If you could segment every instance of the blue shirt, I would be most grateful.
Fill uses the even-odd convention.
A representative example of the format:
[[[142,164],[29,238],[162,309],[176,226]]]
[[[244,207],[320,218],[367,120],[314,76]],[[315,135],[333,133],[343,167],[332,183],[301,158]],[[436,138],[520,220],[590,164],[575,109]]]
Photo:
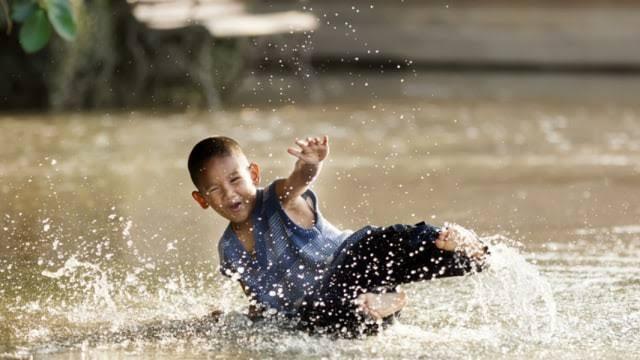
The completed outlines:
[[[229,224],[221,238],[218,245],[221,272],[227,276],[240,280],[259,303],[286,315],[294,315],[306,295],[310,295],[316,291],[322,277],[336,250],[351,233],[341,231],[324,219],[318,208],[317,197],[310,189],[302,195],[305,200],[311,200],[313,210],[315,214],[315,225],[307,230],[295,224],[284,211],[276,193],[275,182],[265,189],[258,189],[255,208],[252,213],[253,229],[255,244],[255,257],[248,253],[244,248]]]

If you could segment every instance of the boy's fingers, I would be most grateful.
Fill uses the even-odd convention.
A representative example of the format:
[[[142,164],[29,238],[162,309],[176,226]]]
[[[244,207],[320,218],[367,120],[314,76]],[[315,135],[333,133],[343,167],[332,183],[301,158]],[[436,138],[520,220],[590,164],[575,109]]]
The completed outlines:
[[[324,145],[328,145],[328,136],[326,135],[324,135],[322,140],[322,144]]]
[[[295,143],[299,146],[304,149],[304,148],[308,147],[309,143],[299,139],[296,139]]]
[[[379,319],[379,314],[374,310],[371,307],[366,298],[362,298],[364,299],[359,299],[358,307],[361,312],[375,320]]]
[[[382,315],[376,310],[371,306],[368,304],[367,303],[366,310],[366,311],[368,314],[372,319],[377,321],[382,319]]]
[[[291,147],[287,149],[288,153],[298,158],[301,156],[302,152],[294,148],[291,148]]]

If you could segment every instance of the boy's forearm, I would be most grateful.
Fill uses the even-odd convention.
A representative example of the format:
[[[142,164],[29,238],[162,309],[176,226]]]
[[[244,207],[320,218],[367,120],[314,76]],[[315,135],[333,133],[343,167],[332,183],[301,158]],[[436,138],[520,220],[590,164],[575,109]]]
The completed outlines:
[[[307,190],[309,186],[318,175],[322,167],[322,162],[315,164],[311,164],[297,161],[293,171],[285,181],[285,185],[283,197],[286,199],[294,199],[303,194]]]
[[[322,162],[315,164],[305,163],[301,161],[297,161],[294,170],[289,178],[295,177],[298,184],[300,186],[308,187],[315,178],[316,178],[320,171],[322,166]]]

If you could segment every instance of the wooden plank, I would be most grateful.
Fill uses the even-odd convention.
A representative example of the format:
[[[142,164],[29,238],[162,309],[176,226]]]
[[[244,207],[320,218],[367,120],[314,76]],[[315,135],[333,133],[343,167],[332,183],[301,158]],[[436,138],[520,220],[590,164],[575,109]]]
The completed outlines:
[[[162,0],[147,0],[143,2],[136,2],[133,12],[135,17],[142,22],[153,28],[160,29],[166,29],[177,28],[197,24],[205,26],[213,36],[222,38],[239,37],[262,36],[313,31],[318,27],[318,20],[313,14],[297,11],[287,11],[256,13],[249,13],[246,5],[238,1],[228,0],[202,0],[198,1]]]
[[[206,22],[205,25],[214,36],[219,37],[237,37],[262,36],[291,33],[290,34],[307,32],[315,30],[318,26],[318,19],[314,16],[310,14],[297,11],[282,12],[261,14],[240,14],[212,20]]]
[[[139,20],[154,28],[166,28],[179,27],[225,17],[246,12],[246,6],[242,3],[235,1],[210,1],[202,3],[197,3],[190,1],[178,1],[156,2],[151,3],[137,3],[133,10],[134,16]]]

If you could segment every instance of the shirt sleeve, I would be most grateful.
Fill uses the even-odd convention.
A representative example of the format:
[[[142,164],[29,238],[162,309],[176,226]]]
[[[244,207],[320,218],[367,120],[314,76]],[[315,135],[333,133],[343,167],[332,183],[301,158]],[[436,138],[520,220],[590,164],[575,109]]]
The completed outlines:
[[[274,181],[265,189],[264,194],[264,206],[263,208],[265,213],[268,216],[280,210],[282,207],[276,191],[276,183],[283,179],[279,179]]]

